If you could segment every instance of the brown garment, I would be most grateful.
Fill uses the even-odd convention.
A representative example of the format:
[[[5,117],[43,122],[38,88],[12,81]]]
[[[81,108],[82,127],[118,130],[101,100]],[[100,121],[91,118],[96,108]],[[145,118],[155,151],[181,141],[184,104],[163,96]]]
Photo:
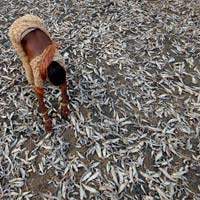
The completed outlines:
[[[37,88],[42,88],[44,80],[42,79],[40,69],[41,57],[42,59],[44,52],[45,54],[45,49],[41,55],[36,57],[29,62],[29,59],[26,54],[21,44],[23,33],[29,29],[36,28],[34,29],[39,29],[45,33],[49,37],[51,36],[45,27],[43,20],[36,16],[30,15],[26,15],[22,17],[21,17],[14,21],[9,30],[9,36],[12,43],[12,44],[16,50],[19,55],[22,62],[25,70],[25,74],[28,81],[31,84]],[[62,56],[60,54],[57,49],[56,50],[52,59],[52,60],[57,61],[60,65],[64,67],[64,60]]]

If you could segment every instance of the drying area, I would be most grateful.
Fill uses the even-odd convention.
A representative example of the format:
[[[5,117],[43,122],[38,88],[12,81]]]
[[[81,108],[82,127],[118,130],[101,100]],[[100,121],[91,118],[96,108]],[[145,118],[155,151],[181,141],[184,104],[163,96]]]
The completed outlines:
[[[60,0],[48,1],[31,0],[27,1],[3,0],[0,4],[0,70],[1,74],[0,89],[0,199],[46,199],[55,200],[59,199],[74,200],[80,199],[103,200],[135,200],[200,199],[200,141],[199,137],[200,121],[200,71],[199,67],[200,39],[200,7],[198,1],[149,1],[145,0],[131,1],[120,0],[112,1],[103,0],[97,1],[64,1]],[[43,18],[55,40],[59,44],[61,53],[65,57],[67,74],[68,91],[71,114],[68,121],[61,118],[59,104],[61,98],[59,89],[49,84],[45,87],[46,104],[54,125],[54,130],[52,134],[45,134],[35,94],[30,85],[26,81],[19,58],[12,47],[7,35],[8,28],[15,19],[27,13],[32,13]]]

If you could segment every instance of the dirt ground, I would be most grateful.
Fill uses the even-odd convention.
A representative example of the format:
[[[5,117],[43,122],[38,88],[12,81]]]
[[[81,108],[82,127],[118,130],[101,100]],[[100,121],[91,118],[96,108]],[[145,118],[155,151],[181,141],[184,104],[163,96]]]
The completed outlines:
[[[0,96],[0,199],[59,199],[74,200],[78,199],[115,200],[132,200],[200,199],[200,141],[199,136],[200,120],[200,98],[199,94],[200,86],[199,56],[200,44],[200,8],[198,1],[150,1],[144,0],[138,1],[112,0],[88,1],[67,1],[58,0],[50,1],[26,0],[18,1],[14,0],[8,1],[2,0],[0,4],[0,53],[1,73]],[[66,61],[66,65],[70,115],[69,120],[61,119],[59,101],[61,100],[59,88],[55,87],[48,83],[45,87],[45,101],[50,116],[53,120],[54,130],[50,135],[45,132],[34,91],[27,82],[20,61],[7,36],[8,29],[15,19],[30,12],[43,18],[54,40],[59,44],[59,48]]]

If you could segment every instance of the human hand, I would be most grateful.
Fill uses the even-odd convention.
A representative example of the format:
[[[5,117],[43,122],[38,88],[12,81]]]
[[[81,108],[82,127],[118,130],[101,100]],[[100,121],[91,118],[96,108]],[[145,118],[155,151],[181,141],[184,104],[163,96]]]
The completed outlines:
[[[68,119],[68,117],[70,113],[69,109],[68,109],[67,105],[62,105],[61,108],[61,115],[64,119]]]

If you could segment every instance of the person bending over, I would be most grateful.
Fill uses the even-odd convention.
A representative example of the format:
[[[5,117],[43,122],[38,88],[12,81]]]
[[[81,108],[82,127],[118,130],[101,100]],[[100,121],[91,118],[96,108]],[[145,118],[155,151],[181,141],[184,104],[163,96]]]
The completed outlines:
[[[31,15],[26,15],[21,17],[14,21],[10,28],[9,32],[9,36],[13,46],[16,50],[19,55],[22,62],[25,70],[25,74],[28,81],[33,87],[35,91],[38,101],[40,110],[43,116],[46,131],[52,131],[52,122],[47,113],[43,98],[44,96],[44,92],[43,85],[46,80],[48,80],[54,85],[60,87],[62,96],[61,109],[61,114],[65,119],[69,115],[68,102],[68,98],[66,92],[66,73],[64,67],[65,63],[63,58],[58,51],[56,43],[51,39],[49,33],[45,27],[43,21],[39,17]]]

